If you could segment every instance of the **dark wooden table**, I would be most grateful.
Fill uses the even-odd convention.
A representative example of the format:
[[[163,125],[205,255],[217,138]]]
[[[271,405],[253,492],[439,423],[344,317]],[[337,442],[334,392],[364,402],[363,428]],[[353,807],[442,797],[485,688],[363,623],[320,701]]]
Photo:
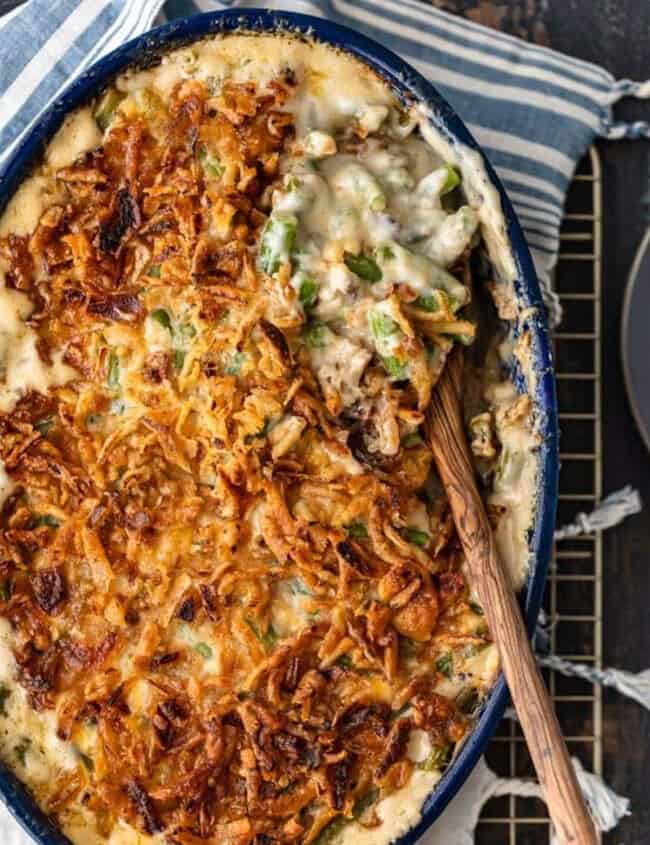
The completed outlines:
[[[650,508],[650,459],[637,432],[625,396],[620,359],[620,315],[624,285],[637,246],[650,219],[650,210],[641,200],[650,188],[650,142],[599,143],[604,173],[603,357],[604,435],[604,489],[609,492],[629,483],[637,487]],[[616,76],[642,80],[650,77],[650,0],[430,0],[439,7],[604,66]],[[650,665],[650,518],[644,512],[605,534],[604,662],[637,671]],[[633,813],[605,840],[608,845],[648,845],[650,838],[650,712],[606,690],[604,702],[604,762],[606,778],[614,789],[631,798]],[[622,119],[650,119],[650,104],[628,101],[616,109]],[[18,5],[17,0],[0,0],[0,15]]]
[[[603,393],[604,489],[611,492],[629,482],[639,489],[645,502],[650,505],[650,460],[629,411],[624,388],[620,357],[620,318],[624,285],[637,247],[650,220],[650,209],[641,201],[650,187],[650,145],[649,141],[599,142],[604,178],[603,335]],[[434,5],[604,66],[616,76],[644,80],[650,77],[650,2],[646,0],[434,0]],[[650,521],[646,511],[604,535],[604,663],[637,671],[650,666]],[[632,815],[604,840],[609,845],[648,845],[650,841],[650,712],[606,690],[604,698],[604,772],[611,787],[632,799]],[[650,103],[627,101],[616,108],[620,119],[650,119]]]
[[[650,460],[629,411],[624,388],[620,357],[620,318],[624,285],[637,247],[650,220],[650,209],[641,201],[650,187],[650,143],[646,141],[599,142],[603,165],[604,189],[603,319],[603,393],[604,491],[612,491],[629,482],[639,489],[645,502],[650,505]],[[650,2],[646,0],[435,0],[435,5],[604,66],[616,76],[644,80],[650,77]],[[646,511],[604,535],[604,663],[637,671],[650,666],[650,521]],[[650,841],[650,712],[606,690],[604,698],[604,767],[606,779],[614,789],[632,799],[632,815],[604,840],[609,845],[648,845]],[[620,119],[650,119],[650,104],[628,100],[616,108]]]

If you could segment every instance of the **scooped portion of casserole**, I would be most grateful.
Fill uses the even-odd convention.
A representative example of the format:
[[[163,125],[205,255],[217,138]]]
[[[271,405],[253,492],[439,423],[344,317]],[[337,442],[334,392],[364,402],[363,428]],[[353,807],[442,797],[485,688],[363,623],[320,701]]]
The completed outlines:
[[[493,276],[501,225],[489,226],[490,196],[466,185],[465,170],[433,144],[416,107],[406,107],[369,68],[330,48],[298,37],[241,35],[213,38],[165,56],[157,66],[121,75],[98,101],[69,116],[35,171],[13,197],[0,223],[0,755],[77,845],[263,845],[343,842],[386,844],[417,822],[423,801],[464,740],[499,667],[482,610],[474,600],[450,513],[419,426],[452,345],[474,343],[483,291],[492,286],[502,317],[513,317],[505,286]],[[494,354],[468,389],[472,444],[497,532],[524,568],[536,470],[530,400],[501,378]]]

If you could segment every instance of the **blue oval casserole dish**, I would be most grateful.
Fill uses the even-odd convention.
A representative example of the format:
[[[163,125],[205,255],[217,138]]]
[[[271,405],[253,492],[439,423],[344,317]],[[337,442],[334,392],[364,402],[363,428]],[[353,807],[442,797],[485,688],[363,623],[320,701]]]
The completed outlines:
[[[553,538],[557,503],[558,455],[557,411],[549,329],[532,260],[518,220],[498,178],[460,118],[427,80],[391,51],[372,40],[345,27],[318,18],[293,13],[246,9],[204,14],[170,23],[138,37],[101,59],[70,85],[27,135],[0,176],[0,213],[70,112],[98,94],[112,78],[130,66],[146,65],[157,52],[164,52],[212,34],[238,30],[269,33],[279,30],[302,33],[349,53],[376,71],[402,99],[426,105],[433,127],[452,145],[461,144],[482,156],[485,172],[500,198],[509,243],[516,268],[515,291],[519,313],[527,312],[525,327],[530,333],[533,382],[531,387],[540,438],[536,512],[529,539],[531,568],[522,596],[528,628],[532,632],[541,604]],[[490,693],[475,728],[423,806],[420,822],[398,840],[398,845],[412,845],[437,818],[468,777],[502,717],[508,698],[508,690],[501,674]],[[10,812],[39,845],[69,845],[69,841],[51,822],[12,773],[5,768],[0,768],[0,793]],[[515,380],[523,380],[522,374],[514,373]]]

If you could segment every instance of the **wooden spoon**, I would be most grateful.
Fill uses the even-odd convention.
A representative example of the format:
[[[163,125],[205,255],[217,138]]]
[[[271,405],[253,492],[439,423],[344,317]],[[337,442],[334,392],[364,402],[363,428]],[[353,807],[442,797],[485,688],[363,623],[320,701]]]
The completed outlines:
[[[552,703],[533,654],[517,600],[507,574],[498,557],[495,542],[477,486],[468,447],[460,405],[462,366],[462,350],[455,348],[446,364],[427,412],[425,428],[437,468],[448,497],[457,531],[461,541],[475,588],[499,652],[501,663],[538,778],[548,805],[549,813],[561,845],[595,845],[599,840],[577,781]]]

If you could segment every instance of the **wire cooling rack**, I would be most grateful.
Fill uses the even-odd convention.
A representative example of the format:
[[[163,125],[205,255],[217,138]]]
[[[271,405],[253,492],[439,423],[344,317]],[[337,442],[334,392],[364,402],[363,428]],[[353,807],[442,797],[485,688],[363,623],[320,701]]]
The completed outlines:
[[[602,180],[599,155],[593,146],[579,165],[567,199],[555,284],[564,309],[564,320],[554,339],[561,429],[561,469],[558,525],[569,523],[579,511],[589,511],[602,496],[601,359],[600,345]],[[598,533],[560,542],[554,552],[543,604],[551,623],[551,648],[556,655],[600,668],[602,664],[602,537]],[[571,755],[578,757],[587,769],[602,775],[602,705],[600,688],[550,672],[544,672]],[[477,830],[476,845],[548,845],[551,837],[545,804],[536,799],[504,797],[491,800],[485,807]],[[487,751],[487,762],[500,776],[535,777],[519,724],[504,719]]]

